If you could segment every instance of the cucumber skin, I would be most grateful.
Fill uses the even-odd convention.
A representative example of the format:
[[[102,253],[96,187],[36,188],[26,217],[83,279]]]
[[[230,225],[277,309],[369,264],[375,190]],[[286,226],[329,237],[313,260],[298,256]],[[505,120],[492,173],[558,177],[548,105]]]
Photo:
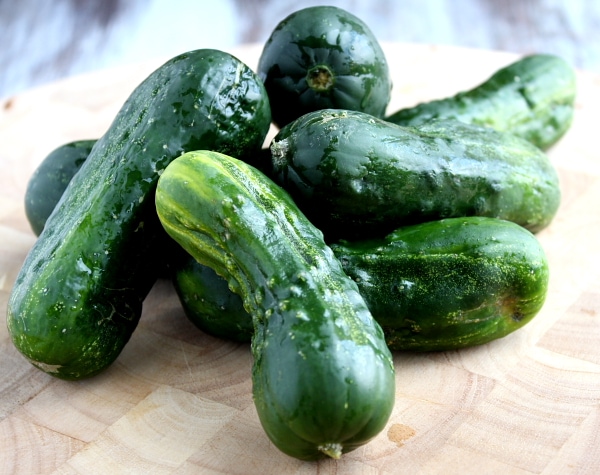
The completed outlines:
[[[54,209],[71,179],[86,160],[96,140],[78,140],[63,144],[52,151],[47,155],[36,169],[30,178],[26,189],[24,202],[25,208],[25,213],[32,230],[36,236],[40,235],[47,219]]]
[[[325,234],[327,240],[381,237],[401,226],[446,218],[472,215],[494,217],[515,222],[536,233],[551,222],[560,204],[560,190],[557,173],[547,156],[539,149],[528,142],[513,135],[452,120],[431,121],[416,127],[402,127],[356,111],[323,110],[307,114],[280,130],[271,142],[272,170],[267,174],[292,195],[300,208]]]
[[[192,323],[202,331],[217,337],[240,342],[250,342],[252,333],[252,320],[245,310],[240,297],[229,290],[227,282],[208,267],[200,264],[178,246],[169,246],[164,254],[165,270],[159,275],[170,278],[185,314]],[[60,199],[69,182],[87,158],[97,140],[91,139],[65,143],[52,151],[43,161],[30,178],[25,199],[26,213],[35,234],[39,236],[47,219]]]
[[[354,279],[373,316],[383,329],[390,350],[423,352],[455,350],[483,344],[503,337],[523,327],[537,315],[543,306],[547,293],[549,274],[548,263],[543,249],[534,235],[516,224],[494,218],[466,217],[429,222],[400,228],[383,239],[333,243],[329,245],[341,263],[346,274]],[[192,303],[187,306],[188,317],[200,328],[215,336],[238,341],[250,341],[252,332],[250,315],[245,311],[240,297],[230,291],[225,280],[209,269],[193,261],[188,271],[182,271],[186,285],[179,290],[182,301]],[[202,302],[198,303],[197,295],[201,296]]]
[[[416,126],[433,119],[455,119],[477,125],[491,127],[499,131],[508,132],[523,138],[542,149],[546,150],[556,143],[570,128],[574,114],[577,84],[575,71],[567,62],[557,56],[545,54],[534,54],[522,58],[497,71],[487,80],[473,89],[459,93],[451,97],[423,103],[400,110],[386,117],[389,122],[404,126]]]
[[[48,218],[58,203],[70,181],[79,170],[89,155],[97,140],[90,139],[66,143],[56,148],[43,161],[30,178],[26,192],[25,199],[26,215],[35,234],[39,237]],[[176,257],[179,252],[179,246],[173,244],[171,239],[167,238],[163,240],[163,248],[157,257],[157,267],[160,267],[159,278],[170,278],[174,270],[173,266],[176,261]]]
[[[343,9],[332,6],[313,6],[294,12],[279,23],[266,41],[258,63],[257,73],[264,82],[270,98],[274,123],[281,127],[304,114],[319,109],[330,108],[358,110],[383,118],[391,97],[392,82],[386,57],[375,35],[363,21]],[[326,92],[311,88],[306,78],[310,69],[317,66],[326,66],[333,74],[333,84]]]
[[[230,287],[242,297],[245,307],[252,316],[254,332],[251,346],[254,358],[253,374],[253,394],[258,415],[269,438],[284,453],[303,460],[315,460],[326,455],[337,457],[364,444],[382,430],[390,416],[395,396],[394,365],[380,328],[372,318],[353,281],[346,276],[320,233],[300,212],[287,194],[259,171],[238,160],[208,150],[188,153],[170,163],[158,182],[156,204],[159,217],[168,233],[199,262],[209,266],[228,281]]]
[[[155,262],[169,239],[159,222],[154,206],[154,192],[159,175],[171,160],[187,150],[199,147],[213,147],[243,156],[259,150],[270,125],[270,113],[265,88],[252,71],[231,55],[217,50],[196,50],[175,57],[159,68],[135,89],[104,136],[98,140],[79,172],[74,176],[25,261],[10,295],[7,316],[8,329],[15,346],[33,365],[54,376],[65,379],[79,379],[95,375],[113,363],[129,339],[140,318],[143,300],[156,280],[160,267]]]
[[[253,329],[251,316],[245,310],[240,296],[230,290],[227,281],[216,273],[212,268],[200,264],[192,257],[185,253],[173,270],[172,282],[185,313],[189,320],[199,329],[211,335],[224,339],[247,343],[251,341]]]
[[[341,262],[346,273],[355,280],[374,317],[383,328],[388,346],[393,350],[430,351],[453,350],[482,344],[505,336],[522,327],[534,318],[544,305],[548,289],[549,271],[546,255],[536,237],[520,226],[507,221],[482,217],[449,218],[400,228],[383,239],[341,243],[331,245],[336,256]]]

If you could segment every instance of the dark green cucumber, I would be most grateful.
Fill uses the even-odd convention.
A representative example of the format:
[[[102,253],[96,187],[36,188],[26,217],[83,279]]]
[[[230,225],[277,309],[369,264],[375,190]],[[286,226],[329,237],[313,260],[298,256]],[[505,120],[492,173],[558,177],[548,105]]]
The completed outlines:
[[[296,458],[310,460],[328,456],[335,458],[366,443],[383,429],[389,417],[394,403],[395,383],[393,362],[380,327],[373,319],[354,282],[345,275],[340,264],[324,241],[322,233],[309,222],[286,193],[259,171],[243,162],[215,152],[199,151],[187,153],[170,163],[159,180],[156,195],[158,215],[166,230],[187,252],[225,278],[233,290],[240,295],[253,320],[253,395],[259,418],[270,439],[283,452]]]
[[[330,245],[347,274],[354,279],[373,316],[382,327],[389,347],[394,350],[429,351],[452,350],[478,345],[503,337],[526,325],[542,308],[547,292],[549,269],[544,251],[537,239],[525,229],[508,221],[482,217],[465,217],[429,222],[400,228],[383,239],[336,243]],[[200,296],[202,303],[188,306],[189,317],[200,328],[216,336],[239,341],[249,341],[251,336],[250,317],[243,307],[240,297],[230,291],[225,279],[196,262],[195,269],[185,273],[185,284],[180,290],[181,299],[196,304]]]
[[[373,315],[384,330],[389,347],[394,350],[432,351],[457,349],[482,344],[504,336],[524,326],[539,312],[543,305],[547,294],[549,273],[547,258],[542,247],[534,235],[520,226],[511,222],[485,217],[449,218],[398,229],[383,239],[335,244],[331,246],[336,256],[341,262],[345,272],[355,280]]]
[[[113,362],[129,339],[139,320],[143,300],[156,280],[160,267],[157,262],[168,237],[159,222],[154,205],[154,192],[159,176],[171,160],[188,150],[200,147],[210,147],[241,156],[254,153],[260,149],[270,124],[270,112],[265,87],[249,68],[233,56],[217,50],[196,50],[176,57],[161,66],[134,90],[105,134],[101,137],[80,169],[74,176],[25,261],[10,295],[7,317],[9,331],[16,348],[37,367],[55,376],[66,379],[80,379],[100,372]]]
[[[70,181],[79,170],[87,158],[97,140],[90,139],[67,143],[58,147],[47,156],[30,178],[25,197],[25,206],[26,214],[34,232],[39,236],[48,218],[58,203]],[[173,265],[175,264],[174,255],[178,253],[178,246],[174,246],[168,237],[164,242],[164,248],[157,257],[156,265],[161,269],[159,277],[170,277],[174,269]]]
[[[40,236],[46,221],[60,199],[69,182],[87,158],[97,140],[77,140],[62,145],[51,151],[38,166],[30,178],[26,190],[24,202],[26,216],[35,235]]]
[[[453,120],[431,121],[416,127],[402,127],[356,111],[320,110],[303,116],[279,131],[271,145],[274,180],[291,193],[302,211],[325,233],[328,240],[339,237],[351,239],[370,236],[382,236],[400,226],[445,218],[474,215],[500,218],[515,222],[534,232],[541,230],[551,222],[559,206],[560,192],[557,174],[549,159],[541,150],[525,140],[510,134]]]
[[[500,131],[512,133],[525,139],[544,150],[558,141],[569,129],[574,115],[576,91],[576,75],[574,69],[560,57],[546,54],[534,54],[522,58],[499,70],[487,80],[473,89],[459,93],[452,97],[419,104],[416,106],[400,110],[388,116],[386,120],[402,126],[416,126],[433,119],[456,119],[472,124],[491,127]]]
[[[192,256],[184,257],[174,266],[172,279],[174,287],[185,313],[188,318],[196,327],[209,334],[221,338],[241,342],[250,342],[253,331],[252,319],[245,309],[240,296],[230,290],[226,279],[220,276],[210,267],[200,264]]]
[[[385,55],[374,34],[363,21],[341,8],[330,6],[313,6],[294,12],[277,25],[264,46],[259,62],[257,72],[265,84],[271,103],[274,123],[281,127],[308,112],[325,108],[359,110],[382,118],[390,100],[392,84]]]

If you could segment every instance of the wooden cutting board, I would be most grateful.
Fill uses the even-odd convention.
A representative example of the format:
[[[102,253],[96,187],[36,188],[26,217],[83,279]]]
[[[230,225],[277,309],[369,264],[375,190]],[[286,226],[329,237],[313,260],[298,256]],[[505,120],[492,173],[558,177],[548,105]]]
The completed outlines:
[[[600,163],[597,116],[600,106],[600,77],[580,72],[576,119],[569,133],[549,153],[560,174],[563,193],[562,207],[551,226],[538,235],[550,259],[551,281],[546,306],[528,326],[502,339],[476,348],[432,354],[395,353],[397,380],[396,404],[391,420],[377,439],[337,461],[303,463],[280,453],[265,437],[252,402],[250,373],[252,362],[249,347],[206,336],[188,322],[168,281],[159,282],[147,299],[140,324],[119,358],[105,373],[83,382],[64,382],[34,369],[14,348],[3,322],[0,326],[0,474],[216,473],[231,474],[341,473],[458,474],[596,474],[600,468]],[[57,146],[71,140],[100,137],[133,88],[164,61],[160,60],[72,78],[0,101],[0,319],[4,321],[9,292],[34,238],[23,213],[23,196],[29,176],[44,157]],[[389,112],[422,101],[451,95],[480,83],[499,68],[516,59],[513,54],[427,45],[385,44],[394,79],[394,95]],[[251,45],[230,51],[254,68],[261,46]]]

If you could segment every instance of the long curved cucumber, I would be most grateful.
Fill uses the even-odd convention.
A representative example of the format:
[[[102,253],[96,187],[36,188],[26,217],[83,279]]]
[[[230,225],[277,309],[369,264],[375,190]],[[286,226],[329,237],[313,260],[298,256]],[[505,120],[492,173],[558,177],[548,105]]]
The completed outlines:
[[[328,456],[335,458],[368,442],[383,429],[391,413],[395,397],[395,380],[393,363],[381,329],[372,317],[354,282],[343,271],[341,265],[323,239],[323,234],[310,223],[284,191],[256,169],[239,160],[212,151],[198,151],[185,154],[172,162],[159,179],[156,196],[157,213],[168,233],[199,262],[210,267],[227,280],[230,288],[241,296],[245,307],[252,316],[254,329],[252,342],[254,402],[263,427],[274,444],[285,453],[300,459],[312,460]]]

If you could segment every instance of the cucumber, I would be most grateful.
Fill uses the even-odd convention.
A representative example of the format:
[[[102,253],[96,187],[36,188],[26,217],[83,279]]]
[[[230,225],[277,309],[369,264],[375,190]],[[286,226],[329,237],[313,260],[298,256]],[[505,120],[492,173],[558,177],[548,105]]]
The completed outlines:
[[[360,291],[373,315],[385,332],[388,345],[392,350],[430,351],[451,350],[482,344],[503,337],[527,324],[542,308],[547,295],[549,274],[548,262],[542,246],[534,235],[516,223],[485,217],[465,217],[429,222],[400,228],[383,239],[340,243],[331,245],[345,272],[356,281]]]
[[[241,156],[251,155],[260,149],[270,125],[270,111],[266,91],[258,78],[247,66],[231,55],[217,50],[202,49],[181,54],[162,65],[135,89],[70,183],[22,266],[9,298],[7,320],[10,336],[17,349],[36,367],[54,376],[65,379],[79,379],[99,373],[115,360],[133,332],[140,317],[143,300],[156,280],[161,268],[157,263],[169,238],[160,225],[154,205],[154,192],[159,176],[171,160],[188,150],[201,147],[210,147]]]
[[[263,428],[275,446],[288,455],[305,460],[312,460],[328,456],[335,458],[366,443],[381,431],[387,423],[394,403],[395,383],[393,362],[380,327],[373,319],[354,282],[345,275],[340,264],[324,241],[322,233],[309,222],[286,193],[258,170],[239,160],[211,151],[188,152],[172,162],[159,179],[156,195],[157,213],[167,232],[200,263],[208,266],[227,280],[230,288],[241,296],[245,307],[252,316],[254,332],[251,345],[254,361],[252,374],[254,402]]]
[[[93,139],[65,143],[53,150],[43,161],[30,177],[25,197],[25,210],[32,229],[38,237],[41,232],[48,218],[58,203],[70,181],[79,170],[89,155],[97,140]],[[178,253],[178,246],[172,244],[171,240],[167,238],[163,240],[163,249],[157,257],[157,267],[160,267],[159,277],[170,278],[177,260],[175,257]]]
[[[536,233],[552,221],[560,202],[560,191],[557,173],[546,154],[529,142],[510,134],[453,120],[431,121],[416,127],[399,126],[356,111],[322,110],[307,114],[280,130],[271,143],[272,167],[269,175],[292,195],[300,208],[325,234],[328,241],[340,238],[353,239],[382,236],[401,226],[445,218],[476,215],[499,218],[515,222]]]
[[[354,279],[373,316],[383,329],[389,349],[397,351],[409,350],[421,352],[454,350],[482,344],[505,336],[521,328],[534,318],[543,307],[548,290],[549,268],[544,250],[533,234],[516,224],[495,218],[465,217],[428,222],[399,228],[384,238],[329,244],[342,265],[345,273]],[[225,280],[210,269],[191,259],[184,283],[178,290],[183,302],[191,302],[187,307],[188,316],[201,329],[216,336],[237,341],[249,341],[252,335],[251,318],[244,308],[240,297],[230,291]]]
[[[547,54],[532,54],[524,57],[495,72],[490,78],[473,89],[459,93],[451,97],[422,103],[412,107],[400,110],[388,116],[386,120],[402,126],[416,126],[433,119],[446,119],[451,118],[478,125],[491,127],[499,131],[512,133],[525,139],[544,150],[556,143],[569,129],[574,115],[576,92],[576,75],[574,69],[562,58]]]
[[[279,23],[266,42],[259,60],[257,72],[265,84],[272,107],[273,121],[280,127],[308,112],[325,108],[359,110],[382,118],[390,101],[392,84],[386,57],[374,34],[363,21],[343,9],[332,6],[313,6],[294,12]]]
[[[186,253],[174,267],[173,265],[172,281],[175,290],[184,310],[185,314],[192,323],[201,330],[216,337],[239,342],[250,342],[253,331],[252,319],[244,308],[241,297],[230,290],[227,280],[220,276],[210,267],[201,264]]]
[[[25,213],[32,230],[36,236],[40,236],[48,217],[54,209],[71,179],[85,161],[97,140],[77,140],[61,145],[50,152],[43,160],[33,173],[28,182],[24,198]]]

